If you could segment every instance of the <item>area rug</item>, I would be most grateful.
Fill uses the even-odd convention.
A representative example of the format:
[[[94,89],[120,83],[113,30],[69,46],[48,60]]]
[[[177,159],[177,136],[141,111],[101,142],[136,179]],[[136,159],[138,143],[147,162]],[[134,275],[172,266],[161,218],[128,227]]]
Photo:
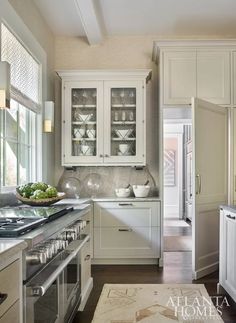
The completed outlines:
[[[205,288],[202,284],[140,284],[105,284],[98,302],[92,323],[172,323],[176,322],[195,323],[221,323],[223,321],[214,306]]]
[[[164,236],[164,251],[169,252],[188,251],[192,251],[192,237],[190,236]]]

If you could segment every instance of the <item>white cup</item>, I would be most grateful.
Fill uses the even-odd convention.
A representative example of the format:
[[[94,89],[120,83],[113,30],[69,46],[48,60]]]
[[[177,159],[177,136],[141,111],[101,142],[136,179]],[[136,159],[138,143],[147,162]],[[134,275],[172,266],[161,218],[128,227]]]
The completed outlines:
[[[119,144],[119,149],[122,154],[124,154],[129,152],[129,145],[127,144]]]

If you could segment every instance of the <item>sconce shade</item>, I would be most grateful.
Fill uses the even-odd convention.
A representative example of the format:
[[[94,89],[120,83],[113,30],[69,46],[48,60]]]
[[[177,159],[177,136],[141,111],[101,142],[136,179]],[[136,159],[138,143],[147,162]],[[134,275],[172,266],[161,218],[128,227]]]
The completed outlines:
[[[44,111],[44,132],[53,132],[54,128],[54,102],[52,101],[47,101],[45,102]]]
[[[1,60],[0,65],[0,108],[10,108],[10,64],[7,62],[2,62]]]

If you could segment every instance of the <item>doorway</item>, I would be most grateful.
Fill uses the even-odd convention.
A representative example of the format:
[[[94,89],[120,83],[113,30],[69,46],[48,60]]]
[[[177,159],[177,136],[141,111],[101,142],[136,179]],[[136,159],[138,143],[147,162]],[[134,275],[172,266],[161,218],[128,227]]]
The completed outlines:
[[[164,251],[169,252],[192,252],[192,231],[191,222],[192,216],[190,187],[192,190],[191,183],[192,174],[191,153],[191,124],[185,120],[177,120],[173,121],[166,119],[164,123],[164,206]]]

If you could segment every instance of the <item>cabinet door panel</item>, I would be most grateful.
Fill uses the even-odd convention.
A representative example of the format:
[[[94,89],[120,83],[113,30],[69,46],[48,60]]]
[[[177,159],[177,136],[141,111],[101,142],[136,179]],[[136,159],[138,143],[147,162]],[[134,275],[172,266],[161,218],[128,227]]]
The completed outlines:
[[[20,280],[19,274],[20,272],[20,262],[17,260],[5,268],[1,271],[0,272],[0,292],[3,294],[7,294],[7,297],[0,307],[0,316],[2,316],[10,306],[12,306],[15,301],[19,298]]]
[[[236,105],[236,52],[233,52],[233,103],[235,107]]]
[[[88,241],[83,248],[81,252],[81,286],[82,294],[85,289],[86,285],[88,282],[91,276],[91,254],[90,245],[90,241]]]
[[[63,118],[64,122],[62,132],[62,146],[64,149],[62,158],[64,165],[93,164],[103,163],[103,155],[102,157],[103,147],[103,82],[96,82],[88,81],[86,82],[65,82],[65,88]]]
[[[125,227],[117,228],[119,227],[113,228],[102,227],[100,228],[94,228],[94,254],[95,258],[149,258],[151,257],[156,258],[160,256],[160,228],[156,227],[141,227],[123,228]]]
[[[164,104],[170,105],[181,104],[191,104],[191,97],[196,96],[196,51],[175,51],[173,52],[167,52],[163,53],[164,57],[164,67],[163,76],[164,80],[163,84],[163,88]]]
[[[7,312],[0,318],[0,323],[20,323],[20,315],[19,317],[20,309],[20,304],[18,300],[17,302],[15,302],[13,306],[9,308]]]
[[[205,99],[213,103],[219,104],[226,105],[230,104],[230,53],[227,51],[216,51],[218,52],[210,51],[198,51],[197,54],[197,98]]]
[[[142,81],[105,81],[104,84],[104,157],[104,163],[109,164],[127,164],[131,163],[144,164],[145,159],[144,152],[145,147],[144,138],[144,122],[145,118],[144,113],[144,101],[143,88],[144,86]]]
[[[112,202],[105,202],[101,203],[95,203],[94,220],[94,227],[115,227],[128,226],[137,227],[141,226],[143,227],[156,226],[160,226],[160,204],[157,202],[144,202],[140,203],[136,202],[127,203],[123,202],[118,203]]]

